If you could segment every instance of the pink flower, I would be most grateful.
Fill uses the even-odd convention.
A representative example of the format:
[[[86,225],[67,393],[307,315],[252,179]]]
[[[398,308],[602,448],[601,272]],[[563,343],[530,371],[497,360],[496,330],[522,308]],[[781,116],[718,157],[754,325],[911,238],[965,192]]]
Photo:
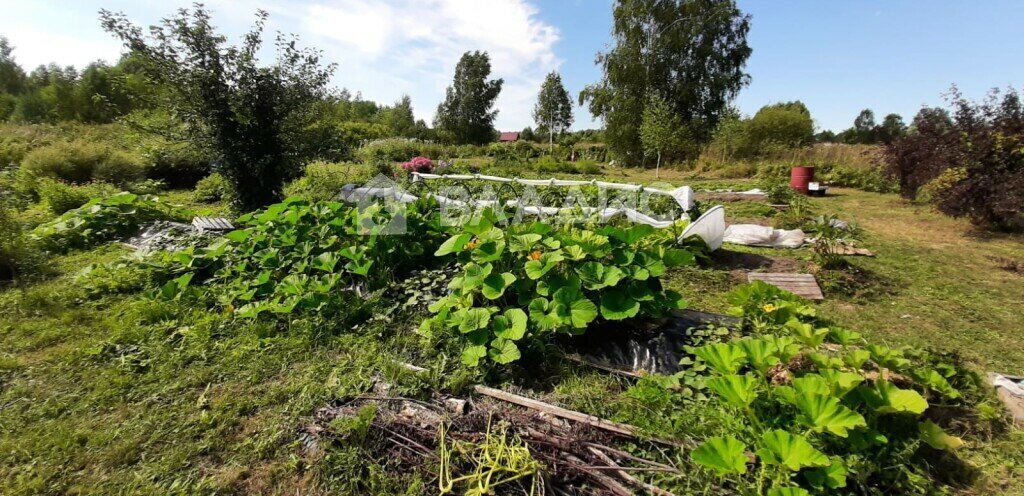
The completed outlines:
[[[413,172],[428,173],[434,170],[434,162],[428,158],[420,156],[416,156],[408,162],[404,162],[400,165],[402,169],[410,173]]]

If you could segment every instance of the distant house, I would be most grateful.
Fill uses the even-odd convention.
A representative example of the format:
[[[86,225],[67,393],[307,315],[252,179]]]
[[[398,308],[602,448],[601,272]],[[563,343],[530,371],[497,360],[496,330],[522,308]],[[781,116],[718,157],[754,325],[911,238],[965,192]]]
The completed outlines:
[[[500,132],[499,142],[514,142],[519,140],[520,132]]]

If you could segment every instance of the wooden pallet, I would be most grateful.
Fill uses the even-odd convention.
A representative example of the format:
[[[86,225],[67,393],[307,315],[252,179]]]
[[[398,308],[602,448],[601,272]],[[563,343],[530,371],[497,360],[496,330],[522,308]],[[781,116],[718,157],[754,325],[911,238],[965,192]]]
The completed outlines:
[[[229,231],[234,229],[234,227],[227,219],[218,217],[195,217],[192,222],[192,225],[201,232],[208,231]]]
[[[823,300],[824,296],[814,276],[810,274],[770,273],[749,272],[747,278],[749,282],[759,280],[775,286],[807,299],[814,300]]]

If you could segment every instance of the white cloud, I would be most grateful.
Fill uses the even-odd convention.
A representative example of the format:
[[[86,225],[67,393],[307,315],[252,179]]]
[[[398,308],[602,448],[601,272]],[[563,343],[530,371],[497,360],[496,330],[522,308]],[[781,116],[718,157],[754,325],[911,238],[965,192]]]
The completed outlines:
[[[52,33],[32,27],[10,29],[3,33],[14,47],[13,57],[28,72],[38,66],[56,62],[63,66],[72,65],[80,69],[92,62],[102,59],[114,64],[120,57],[122,45],[112,37],[93,39],[59,33]]]
[[[539,20],[537,8],[524,0],[489,1],[477,0],[393,0],[386,3],[373,0],[338,0],[308,5],[302,15],[300,32],[307,33],[307,43],[323,49],[327,59],[339,63],[336,81],[377,101],[390,102],[407,93],[411,95],[418,117],[430,120],[454,73],[454,66],[465,51],[482,50],[489,52],[492,63],[492,78],[505,78],[505,85],[496,105],[499,110],[497,126],[503,129],[517,129],[530,124],[533,101],[545,74],[560,64],[554,53],[554,46],[559,38],[557,29]]]

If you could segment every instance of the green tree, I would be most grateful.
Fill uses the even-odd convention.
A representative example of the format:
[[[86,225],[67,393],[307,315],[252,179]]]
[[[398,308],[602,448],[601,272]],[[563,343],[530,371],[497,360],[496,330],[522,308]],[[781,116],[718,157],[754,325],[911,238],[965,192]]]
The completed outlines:
[[[875,131],[879,142],[887,145],[892,143],[893,141],[906,135],[907,127],[902,118],[899,114],[892,113],[885,116],[882,123]]]
[[[6,37],[0,36],[0,93],[4,93],[15,95],[22,93],[25,88],[26,76],[24,71],[16,62],[13,56],[13,48]]]
[[[573,122],[572,107],[568,92],[564,88],[561,78],[557,71],[551,71],[546,77],[541,87],[536,104],[533,111],[533,117],[539,129],[546,128],[549,139],[549,147],[553,150],[554,136],[560,134],[569,129]]]
[[[305,128],[316,120],[334,66],[321,67],[319,51],[296,48],[296,39],[280,34],[276,37],[277,61],[271,66],[259,66],[258,54],[263,44],[263,30],[269,14],[258,10],[254,27],[244,36],[241,46],[227,46],[225,37],[216,33],[207,10],[197,3],[192,10],[183,9],[150,29],[148,37],[123,14],[101,10],[103,28],[118,37],[142,64],[146,75],[169,90],[155,95],[162,100],[154,107],[167,109],[181,120],[183,125],[172,130],[181,139],[205,144],[219,156],[219,170],[231,183],[237,197],[236,208],[252,210],[280,200],[284,182],[300,173]]]
[[[387,128],[390,135],[394,136],[413,137],[416,125],[411,99],[408,95],[403,95],[401,99],[396,102],[394,106],[381,109],[381,121]]]
[[[493,122],[498,112],[493,107],[503,85],[503,79],[488,80],[492,69],[487,52],[465,52],[456,66],[453,84],[447,88],[445,100],[439,104],[434,125],[444,137],[457,143],[481,144],[492,141],[496,132]]]
[[[763,106],[750,120],[748,131],[751,144],[758,153],[772,147],[793,148],[810,145],[814,140],[813,123],[810,112],[802,102],[794,101]]]
[[[864,144],[875,143],[875,133],[876,125],[874,113],[871,109],[863,109],[855,119],[853,128],[857,142]]]
[[[580,96],[580,104],[586,103],[591,113],[605,122],[605,140],[614,153],[626,162],[637,162],[643,153],[639,130],[649,94],[660,95],[679,118],[697,144],[705,143],[717,127],[730,101],[750,79],[743,69],[751,51],[746,40],[751,18],[739,10],[733,0],[616,0],[613,10],[613,32],[615,44],[609,51],[597,54],[597,62],[603,69],[602,80],[584,89]]]
[[[681,147],[686,140],[686,130],[681,120],[676,114],[668,102],[661,98],[653,97],[645,106],[640,127],[640,136],[643,148],[646,153],[656,155],[657,159],[656,166],[656,178],[660,178],[660,166],[663,153]]]

